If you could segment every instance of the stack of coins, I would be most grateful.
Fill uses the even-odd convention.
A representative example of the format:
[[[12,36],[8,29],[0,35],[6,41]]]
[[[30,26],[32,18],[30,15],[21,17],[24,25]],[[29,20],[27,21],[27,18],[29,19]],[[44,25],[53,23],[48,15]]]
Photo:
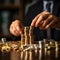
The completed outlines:
[[[25,41],[25,45],[28,45],[29,43],[29,26],[25,26],[27,27],[24,27],[24,31]]]
[[[33,31],[34,27],[32,26],[30,26],[29,31],[29,36],[33,35]]]
[[[48,40],[47,39],[43,39],[43,48],[46,48],[48,45]]]
[[[55,41],[51,39],[49,43],[52,47],[53,46],[55,45]]]
[[[29,38],[30,45],[33,44],[34,44],[34,38],[33,31],[34,27],[32,26],[30,26],[29,33],[30,40]]]
[[[21,34],[21,46],[22,50],[25,43],[25,38],[24,34]]]
[[[58,48],[58,43],[59,42],[55,41],[55,47]]]
[[[24,27],[24,34],[25,36],[29,35],[29,26],[25,26],[27,27]]]
[[[6,42],[6,38],[1,38],[3,44],[7,43]]]
[[[33,44],[34,42],[34,38],[33,31],[33,27],[31,26],[28,26],[24,27],[24,32],[25,33],[21,34],[21,48],[24,49],[26,48],[24,47],[27,47]]]

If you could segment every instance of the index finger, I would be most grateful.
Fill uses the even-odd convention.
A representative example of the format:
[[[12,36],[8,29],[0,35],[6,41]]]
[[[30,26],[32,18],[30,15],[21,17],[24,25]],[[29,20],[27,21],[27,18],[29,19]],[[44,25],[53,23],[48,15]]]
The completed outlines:
[[[35,26],[35,24],[39,16],[39,13],[33,20],[31,24],[31,26]]]

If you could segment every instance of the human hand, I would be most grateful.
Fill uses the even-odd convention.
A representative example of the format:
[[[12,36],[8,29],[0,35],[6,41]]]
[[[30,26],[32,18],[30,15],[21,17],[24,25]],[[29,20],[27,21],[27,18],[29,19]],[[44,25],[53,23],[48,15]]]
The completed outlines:
[[[53,28],[57,27],[58,22],[59,22],[58,18],[50,13],[50,12],[45,11],[41,13],[36,16],[33,20],[31,24],[31,26],[39,27],[40,29],[44,30],[49,28],[49,27]]]
[[[13,35],[18,36],[20,36],[23,32],[23,27],[22,23],[18,20],[15,20],[15,22],[14,20],[10,26],[10,31]]]

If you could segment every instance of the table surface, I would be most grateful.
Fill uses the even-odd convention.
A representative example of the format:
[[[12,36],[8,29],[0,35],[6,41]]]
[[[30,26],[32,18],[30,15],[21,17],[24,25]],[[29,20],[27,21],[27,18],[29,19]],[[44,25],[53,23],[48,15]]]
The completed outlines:
[[[48,50],[44,49],[35,49],[37,50],[32,50],[26,51],[22,52],[24,51],[21,52],[17,51],[5,52],[7,53],[3,52],[5,53],[0,52],[0,60],[60,60],[60,49],[57,50],[55,49]]]
[[[0,50],[0,60],[60,60],[60,42],[57,44],[59,44],[59,48],[52,47],[51,49],[44,48],[44,46],[45,44],[42,45],[42,48],[38,48],[34,49],[35,48],[32,49],[20,51],[19,50],[13,51],[13,50],[9,52],[1,52]],[[54,45],[54,42],[53,43]],[[40,45],[39,44],[39,46],[40,46]]]

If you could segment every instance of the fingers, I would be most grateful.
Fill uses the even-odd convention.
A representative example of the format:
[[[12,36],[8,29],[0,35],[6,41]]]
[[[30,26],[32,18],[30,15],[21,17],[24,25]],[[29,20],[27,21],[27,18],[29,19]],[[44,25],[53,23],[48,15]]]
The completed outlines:
[[[21,35],[17,32],[19,31],[16,31],[16,30],[13,26],[10,30],[10,31],[13,35],[17,36]]]
[[[49,28],[50,27],[54,27],[55,25],[56,20],[57,22],[57,17],[48,12],[45,11],[41,13],[36,16],[33,20],[31,24],[31,26],[38,27],[43,30]]]
[[[40,16],[37,20],[35,24],[35,27],[41,26],[40,25],[44,22],[42,21],[43,17],[44,16]]]
[[[35,26],[35,24],[38,18],[39,18],[39,13],[33,20],[31,24],[31,26]]]
[[[53,26],[51,25],[55,22],[53,21],[51,22],[44,28],[47,29],[51,26]]]
[[[42,23],[43,25],[43,21],[47,19],[47,18],[50,14],[51,13],[45,11],[39,14],[39,15],[35,17],[31,24],[31,26],[40,27],[41,25]]]
[[[51,14],[46,20],[45,19],[43,24],[42,25],[43,30],[51,21],[52,23],[53,17]]]
[[[21,35],[23,32],[23,26],[20,21],[15,23],[15,27],[16,31],[18,31]]]
[[[20,36],[22,34],[23,28],[23,27],[20,21],[17,20],[13,22],[12,23],[10,27],[10,31],[13,35],[18,36]]]

